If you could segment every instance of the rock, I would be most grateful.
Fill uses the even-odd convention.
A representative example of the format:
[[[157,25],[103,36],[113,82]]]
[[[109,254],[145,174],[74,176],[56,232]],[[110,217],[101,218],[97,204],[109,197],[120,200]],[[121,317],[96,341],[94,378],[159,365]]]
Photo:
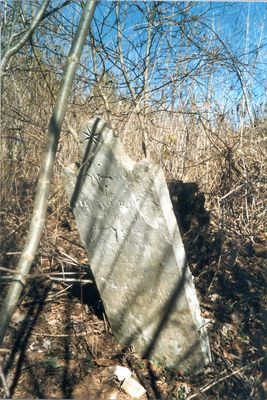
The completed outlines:
[[[107,128],[101,119],[97,118],[86,123],[80,133],[82,160],[78,169],[76,165],[67,166],[64,173],[65,187],[75,217],[82,241],[87,252],[94,278],[113,332],[121,344],[132,347],[144,357],[183,371],[197,371],[211,361],[210,347],[204,322],[201,316],[199,305],[191,274],[187,264],[184,247],[173,210],[164,174],[160,167],[147,159],[136,163],[128,157],[124,151],[117,135]]]
[[[125,379],[121,387],[122,390],[125,390],[123,391],[134,399],[138,399],[143,395],[147,392],[146,391],[142,385],[134,379],[132,378],[129,378]]]
[[[131,377],[131,372],[128,368],[118,365],[110,367],[110,371],[112,375],[113,376],[114,376],[121,382],[125,380],[126,379]]]

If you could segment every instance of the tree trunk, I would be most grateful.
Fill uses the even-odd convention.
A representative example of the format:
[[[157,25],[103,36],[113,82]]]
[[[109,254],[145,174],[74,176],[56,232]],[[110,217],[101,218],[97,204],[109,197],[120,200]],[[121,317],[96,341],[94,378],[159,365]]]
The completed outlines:
[[[2,343],[9,323],[21,293],[26,284],[26,279],[39,244],[43,228],[45,222],[47,205],[56,153],[58,145],[60,134],[68,103],[68,100],[71,93],[73,82],[78,65],[94,12],[96,7],[97,1],[87,0],[82,13],[78,28],[76,33],[66,62],[57,97],[48,128],[46,147],[42,159],[40,172],[32,217],[26,242],[19,260],[14,280],[11,284],[4,302],[0,316],[0,347]]]

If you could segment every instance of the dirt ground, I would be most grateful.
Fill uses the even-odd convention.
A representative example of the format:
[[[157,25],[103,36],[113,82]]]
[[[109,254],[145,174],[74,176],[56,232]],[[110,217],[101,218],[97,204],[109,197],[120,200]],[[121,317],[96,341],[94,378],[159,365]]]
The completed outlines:
[[[265,399],[267,385],[264,358],[264,342],[266,315],[264,308],[266,297],[266,236],[257,237],[252,244],[248,239],[226,237],[218,230],[212,220],[203,226],[193,226],[184,237],[190,267],[194,276],[203,315],[207,319],[212,351],[213,361],[205,370],[194,376],[186,376],[178,371],[170,370],[141,358],[129,348],[122,348],[113,337],[96,288],[92,280],[88,259],[81,245],[73,217],[66,203],[59,213],[51,208],[41,246],[32,269],[32,274],[18,306],[0,354],[0,364],[12,397],[18,399],[26,398],[128,399],[132,398],[121,390],[120,383],[111,375],[110,368],[115,365],[126,366],[146,390],[146,394],[140,399],[193,399],[226,400],[233,399],[248,400]],[[2,266],[8,269],[15,265],[18,255],[14,250],[14,238],[6,236]],[[17,234],[24,239],[23,226]],[[1,388],[0,398],[8,394]]]

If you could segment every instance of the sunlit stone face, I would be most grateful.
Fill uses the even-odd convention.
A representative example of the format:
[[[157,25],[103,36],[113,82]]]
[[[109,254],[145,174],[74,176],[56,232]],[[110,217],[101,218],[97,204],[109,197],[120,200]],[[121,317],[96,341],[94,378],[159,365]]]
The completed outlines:
[[[187,265],[184,248],[172,207],[164,175],[160,167],[147,160],[136,163],[126,155],[117,136],[105,127],[102,120],[95,119],[88,122],[80,132],[82,167],[75,171],[72,166],[65,169],[64,179],[66,191],[74,213],[81,238],[89,257],[92,271],[114,334],[123,345],[133,346],[135,350],[147,358],[157,360],[168,366],[187,371],[198,371],[211,360],[210,349],[190,271]]]

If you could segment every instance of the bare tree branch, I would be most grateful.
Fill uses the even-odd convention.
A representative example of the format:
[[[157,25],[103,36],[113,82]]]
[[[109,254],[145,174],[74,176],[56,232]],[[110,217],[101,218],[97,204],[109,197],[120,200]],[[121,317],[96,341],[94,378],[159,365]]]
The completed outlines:
[[[145,125],[143,116],[141,114],[142,110],[140,104],[141,98],[140,93],[136,95],[135,91],[130,81],[127,71],[125,63],[123,54],[122,35],[122,31],[120,23],[119,8],[119,4],[117,0],[116,5],[116,12],[117,32],[118,46],[119,56],[122,72],[126,83],[131,95],[134,105],[136,109],[138,118],[141,126],[143,135],[142,142],[142,148],[145,158],[149,158],[148,142],[146,126]],[[151,33],[148,28],[147,49],[148,54],[150,50],[151,40]],[[147,54],[147,64],[145,64],[145,71],[148,69],[149,59]],[[147,79],[149,77],[146,75]],[[145,88],[143,86],[143,91]]]
[[[4,73],[6,69],[8,63],[11,57],[21,49],[33,33],[38,25],[41,21],[44,15],[49,4],[50,0],[44,0],[39,10],[33,18],[31,23],[29,27],[20,40],[16,44],[11,47],[8,48],[3,57],[1,61],[0,70],[0,75],[1,77]]]
[[[78,65],[94,12],[96,7],[97,1],[93,1],[87,0],[83,10],[79,25],[70,50],[64,70],[56,101],[48,128],[46,148],[43,155],[32,217],[26,242],[20,257],[18,264],[14,282],[12,282],[5,299],[0,317],[0,347],[3,341],[8,325],[21,293],[26,283],[27,276],[39,244],[45,220],[47,204],[50,188],[54,164],[63,121],[66,113],[69,97],[71,93],[73,82]]]

